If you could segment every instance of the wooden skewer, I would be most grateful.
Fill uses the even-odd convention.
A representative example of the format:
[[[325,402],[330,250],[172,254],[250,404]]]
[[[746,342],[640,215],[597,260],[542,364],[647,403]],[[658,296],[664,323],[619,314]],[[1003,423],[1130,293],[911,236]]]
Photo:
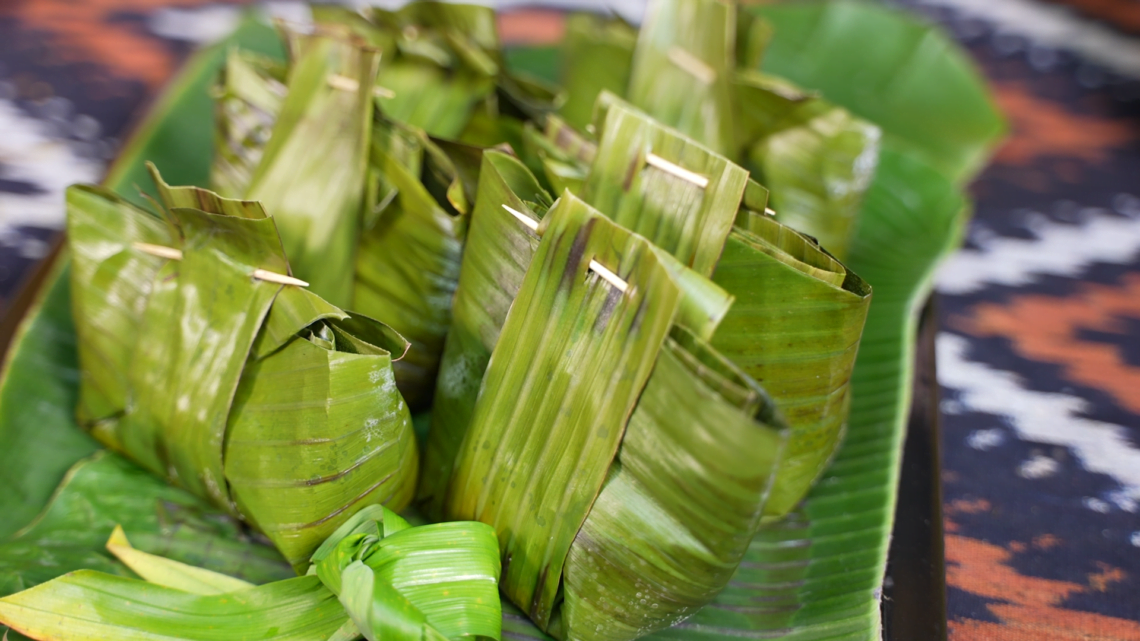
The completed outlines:
[[[356,79],[341,75],[331,75],[328,79],[329,86],[336,89],[353,92],[359,91],[359,83]],[[372,91],[373,95],[383,98],[392,98],[396,96],[395,92],[390,89],[379,86],[374,86]]]
[[[279,274],[262,269],[255,269],[250,275],[257,280],[301,287],[308,287],[309,283],[293,277]],[[131,245],[138,250],[156,256],[172,260],[183,260],[183,252],[177,249],[148,243],[135,242]]]
[[[646,163],[665,172],[692,183],[703,189],[708,187],[710,180],[706,177],[686,169],[655,154],[649,153],[646,158]]]
[[[591,260],[589,264],[589,268],[610,284],[621,292],[626,293],[629,289],[629,284],[596,260]],[[505,204],[501,206],[531,230],[537,232],[538,226],[538,222],[530,218]]]
[[[686,50],[680,47],[672,47],[667,54],[668,59],[678,67],[687,72],[704,84],[711,85],[716,79],[718,74],[715,69],[693,54]]]

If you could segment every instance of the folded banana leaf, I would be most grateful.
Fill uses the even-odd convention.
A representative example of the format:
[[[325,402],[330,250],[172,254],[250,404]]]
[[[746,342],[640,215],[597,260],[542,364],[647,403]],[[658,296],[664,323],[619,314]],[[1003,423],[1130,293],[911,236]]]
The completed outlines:
[[[604,90],[624,96],[629,85],[632,61],[638,30],[617,16],[608,17],[592,14],[573,14],[566,20],[566,33],[561,46],[562,67],[561,78],[567,97],[559,112],[569,125],[584,132],[593,121],[593,110],[597,98]]]
[[[261,159],[288,92],[286,67],[278,60],[246,50],[234,48],[229,50],[216,91],[216,115],[217,125],[214,138],[215,153],[210,173],[210,185],[223,197],[238,198],[246,193]]]
[[[795,506],[822,472],[836,450],[846,424],[851,393],[849,384],[871,300],[870,286],[807,237],[762,214],[744,208],[726,244],[712,279],[737,299],[711,341],[718,350],[748,374],[765,385],[792,426],[792,437],[765,513],[780,517]]]
[[[81,397],[120,403],[87,425],[95,437],[158,475],[240,516],[265,533],[292,564],[302,563],[315,546],[353,513],[365,505],[384,502],[399,508],[411,499],[418,460],[408,409],[395,387],[391,355],[406,352],[407,342],[386,326],[361,316],[350,316],[304,289],[251,276],[256,269],[287,276],[289,268],[273,221],[256,202],[224,199],[199,188],[169,187],[154,173],[171,225],[96,188],[74,187],[69,193],[69,239],[75,255],[71,281],[78,332],[101,335],[80,355]]]
[[[885,146],[916,155],[959,185],[967,183],[980,171],[1008,129],[982,77],[967,54],[942,31],[898,9],[889,9],[859,0],[833,1],[747,7],[741,10],[767,20],[776,34],[763,58],[763,69],[809,89],[821,91],[826,99],[883,128]]]
[[[781,222],[814,237],[836,257],[845,259],[863,197],[873,177],[878,157],[880,133],[879,128],[783,80],[753,71],[742,71],[733,80],[739,100],[741,134],[750,142],[746,162],[771,191],[771,203]]]
[[[500,639],[501,616],[496,586],[499,572],[494,532],[482,523],[451,523],[414,528],[390,510],[373,504],[342,525],[314,553],[308,575],[257,586],[233,577],[134,549],[121,527],[114,530],[106,548],[145,580],[131,579],[90,570],[78,571],[0,600],[0,622],[33,638],[200,639],[353,639],[362,635],[370,641],[393,638],[440,640],[470,637]]]
[[[381,315],[412,343],[406,357],[396,365],[397,381],[410,406],[417,411],[426,408],[432,397],[444,341],[452,318],[452,301],[457,283],[467,225],[468,197],[458,170],[443,151],[418,130],[387,121],[377,121],[371,163],[377,173],[371,207],[376,211],[372,225],[361,234],[353,285],[355,308],[366,314]]]
[[[720,0],[657,0],[650,5],[639,33],[631,71],[628,99],[658,120],[677,129],[718,153],[735,155],[741,141],[733,121],[733,98],[731,82],[736,44],[736,4]]]
[[[289,34],[296,55],[288,73],[287,90],[270,137],[242,197],[262,202],[275,215],[286,252],[299,277],[311,284],[313,292],[338,306],[351,305],[354,260],[360,226],[368,164],[373,108],[372,91],[379,55],[358,41],[334,36]],[[342,77],[355,85],[348,89],[332,82]]]
[[[447,501],[449,517],[474,513],[497,526],[504,537],[504,591],[537,622],[563,638],[633,638],[682,618],[709,600],[725,583],[755,530],[783,444],[782,422],[761,390],[684,326],[709,335],[730,301],[726,297],[698,302],[701,289],[692,282],[679,286],[678,326],[664,343],[615,459],[610,438],[625,425],[621,409],[608,405],[609,422],[602,411],[558,413],[550,433],[530,426],[549,425],[541,408],[561,394],[592,393],[575,385],[614,385],[615,377],[576,371],[605,366],[610,355],[552,340],[555,355],[567,351],[586,360],[565,366],[576,373],[563,383],[562,360],[530,365],[534,351],[513,335],[497,342],[499,325],[508,333],[512,317],[555,323],[546,309],[517,312],[528,295],[525,282],[537,282],[541,245],[519,290],[525,263],[497,281],[481,276],[474,260],[457,297],[470,305],[475,322],[456,321],[452,334],[475,346],[466,352],[484,360],[445,359],[445,365],[465,370],[449,406],[474,415],[468,430],[441,412],[437,415],[456,433],[440,435],[434,423],[427,451],[448,437],[463,437]],[[635,248],[646,241],[610,224],[573,195],[565,194],[543,220],[547,226],[575,216],[580,221],[560,233],[576,239],[569,249],[569,259],[582,261],[589,249],[575,249],[598,228]],[[484,197],[495,187],[481,188],[475,220],[492,229],[502,198],[523,206],[501,175],[513,173],[515,188],[537,187],[517,161],[488,153],[485,171],[497,176],[498,197]],[[524,392],[497,392],[493,357],[476,404],[474,392],[493,347],[527,377],[507,386]],[[487,237],[487,245],[504,238],[526,243],[515,254],[525,260],[534,252],[533,243],[511,213]],[[660,249],[644,245],[666,276],[703,280]],[[602,330],[584,305],[573,300],[556,304],[589,335]],[[485,292],[497,286],[500,301],[519,295],[509,315],[504,307],[480,309],[481,297],[467,294],[469,284]],[[542,482],[547,475],[572,474],[571,491],[585,496],[540,495],[562,484]],[[563,563],[563,608],[550,611]],[[645,602],[633,608],[626,602],[634,587],[641,588]],[[601,314],[618,314],[622,300],[602,303]],[[555,458],[533,462],[534,449],[561,453]],[[666,558],[657,553],[665,539],[675,551]],[[595,471],[592,483],[576,471],[584,467]],[[637,567],[637,573],[626,582],[624,567]],[[553,376],[554,391],[537,387]],[[484,409],[489,402],[500,408],[498,416]],[[519,514],[538,511],[535,520],[521,519]],[[697,507],[690,492],[705,493]],[[512,433],[509,420],[525,421]],[[557,330],[552,327],[539,334],[549,339]],[[629,527],[646,539],[634,542]],[[701,419],[709,421],[709,432],[700,430]],[[498,442],[490,458],[484,449]]]

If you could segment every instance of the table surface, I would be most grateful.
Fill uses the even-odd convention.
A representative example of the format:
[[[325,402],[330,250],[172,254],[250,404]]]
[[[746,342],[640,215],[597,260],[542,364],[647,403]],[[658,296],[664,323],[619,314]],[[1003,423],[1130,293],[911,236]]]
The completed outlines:
[[[942,394],[944,520],[950,638],[954,640],[1140,640],[1140,37],[1140,5],[1133,0],[906,0],[905,5],[947,27],[978,61],[1012,122],[1011,138],[972,189],[977,209],[963,249],[941,272],[937,372]],[[237,15],[234,3],[188,0],[1,0],[0,10],[0,306],[9,301],[62,224],[62,191],[69,183],[96,181],[141,110],[198,42],[219,34]],[[506,39],[550,42],[562,33],[558,17],[534,12],[517,14],[502,26]],[[297,10],[297,4],[266,3],[277,12]],[[610,2],[637,13],[639,1]]]

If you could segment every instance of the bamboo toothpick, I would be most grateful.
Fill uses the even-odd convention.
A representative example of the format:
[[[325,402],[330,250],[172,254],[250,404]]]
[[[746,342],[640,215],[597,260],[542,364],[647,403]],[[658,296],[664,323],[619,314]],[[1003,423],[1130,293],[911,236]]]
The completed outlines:
[[[718,74],[716,70],[698,57],[683,48],[674,46],[670,49],[667,55],[668,59],[675,65],[688,73],[704,84],[711,85],[716,79]]]
[[[138,250],[156,256],[172,260],[182,260],[183,255],[181,251],[177,249],[168,247],[139,242],[134,242],[133,247]]]
[[[703,189],[708,187],[710,180],[706,177],[686,169],[653,153],[649,153],[646,158],[647,164],[679,178],[692,183]]]
[[[596,260],[591,260],[589,264],[589,268],[614,287],[624,294],[629,290],[629,284]],[[537,232],[539,223],[505,204],[501,206],[531,230]]]
[[[305,281],[289,276],[276,273],[261,269],[255,269],[251,274],[252,278],[268,282],[272,282],[285,285],[291,285],[301,287],[308,287],[309,283]]]
[[[262,269],[256,269],[250,274],[252,278],[268,282],[301,287],[308,287],[310,283],[293,277],[279,274]],[[174,248],[146,243],[136,242],[131,245],[136,249],[148,254],[172,260],[183,260],[183,252]]]
[[[341,75],[334,75],[328,76],[328,83],[330,87],[340,90],[354,92],[359,91],[359,83],[356,79]],[[383,98],[392,98],[396,96],[395,92],[390,89],[379,86],[374,86],[372,90],[373,95]]]

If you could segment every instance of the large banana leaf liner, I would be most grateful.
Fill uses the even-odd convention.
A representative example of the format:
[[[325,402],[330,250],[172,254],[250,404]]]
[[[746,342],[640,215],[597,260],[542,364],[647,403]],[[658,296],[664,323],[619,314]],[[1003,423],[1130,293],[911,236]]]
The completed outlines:
[[[72,306],[79,340],[80,395],[77,418],[98,440],[156,474],[243,518],[269,538],[290,563],[299,564],[348,517],[366,505],[381,503],[400,510],[412,498],[418,456],[407,406],[396,388],[392,362],[407,350],[407,342],[390,328],[367,317],[344,312],[304,288],[255,277],[256,272],[289,277],[290,271],[274,221],[257,202],[222,199],[200,188],[170,188],[154,173],[163,198],[163,218],[134,206],[99,188],[78,186],[68,191],[68,234],[72,257]]]
[[[598,141],[578,194],[564,191],[556,203],[523,162],[504,153],[486,152],[433,412],[419,492],[430,514],[489,522],[500,533],[504,593],[543,629],[559,638],[632,639],[684,619],[715,597],[730,579],[765,515],[775,518],[793,509],[819,475],[839,444],[847,414],[851,372],[870,298],[870,288],[812,240],[765,215],[767,192],[742,168],[610,96],[602,97],[595,125]],[[624,291],[597,275],[596,263],[626,284]]]

